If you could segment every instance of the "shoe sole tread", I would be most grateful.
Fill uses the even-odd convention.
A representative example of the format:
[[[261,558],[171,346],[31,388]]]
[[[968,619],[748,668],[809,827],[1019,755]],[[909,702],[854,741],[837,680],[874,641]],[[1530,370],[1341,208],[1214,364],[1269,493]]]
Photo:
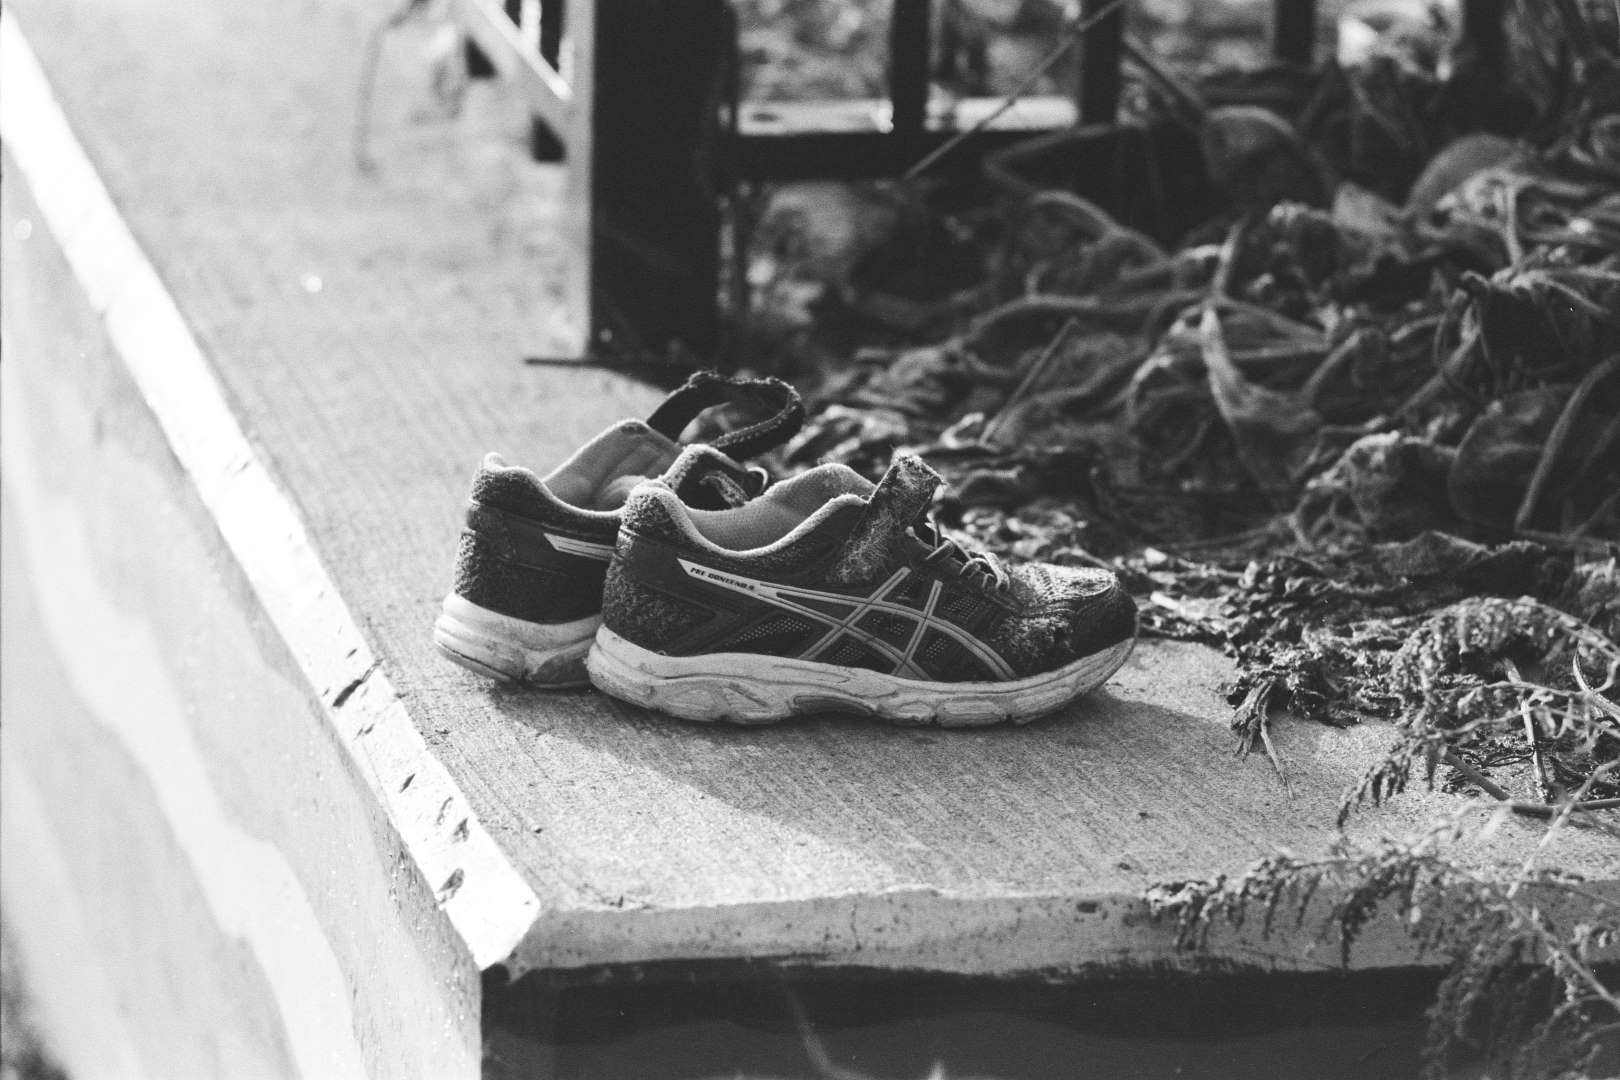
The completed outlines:
[[[440,653],[453,662],[480,675],[507,683],[544,688],[565,688],[589,685],[584,662],[601,621],[598,615],[559,624],[532,623],[488,610],[452,592],[446,598],[434,626],[433,641]]]
[[[635,645],[605,626],[599,630],[585,662],[593,685],[616,698],[690,720],[750,725],[775,723],[792,717],[826,712],[853,713],[903,725],[984,726],[1008,722],[1024,723],[1050,713],[1101,685],[1124,664],[1137,640],[1133,637],[1053,671],[1003,683],[938,683],[904,679],[864,669],[749,653],[719,653],[690,657],[668,657]]]

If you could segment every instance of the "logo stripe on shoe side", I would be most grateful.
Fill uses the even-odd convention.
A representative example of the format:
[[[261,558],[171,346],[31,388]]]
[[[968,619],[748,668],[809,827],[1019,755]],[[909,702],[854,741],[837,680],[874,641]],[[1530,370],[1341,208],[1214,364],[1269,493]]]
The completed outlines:
[[[562,536],[548,532],[543,532],[545,539],[556,551],[577,556],[588,558],[603,562],[610,562],[614,553],[614,546]]]
[[[929,629],[947,637],[980,661],[992,676],[1006,681],[1016,676],[1002,656],[964,629],[934,613],[942,592],[939,581],[933,582],[923,610],[885,599],[911,574],[909,570],[899,569],[865,598],[760,580],[708,567],[677,556],[676,562],[690,578],[756,599],[809,620],[826,629],[824,634],[802,654],[802,658],[813,660],[847,634],[894,664],[892,674],[930,682],[930,677],[916,661],[916,654]],[[863,616],[875,611],[910,621],[914,627],[907,646],[902,650],[856,624]],[[825,609],[830,605],[848,613],[834,616]]]

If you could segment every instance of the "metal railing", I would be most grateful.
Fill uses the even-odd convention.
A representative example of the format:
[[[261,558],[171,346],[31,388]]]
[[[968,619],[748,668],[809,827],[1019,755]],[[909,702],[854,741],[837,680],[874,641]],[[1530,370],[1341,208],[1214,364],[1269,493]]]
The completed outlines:
[[[726,0],[572,0],[565,11],[563,0],[453,0],[474,74],[499,74],[519,87],[534,116],[536,156],[563,161],[567,172],[560,236],[566,248],[562,308],[549,332],[559,359],[628,352],[652,360],[702,364],[713,357],[719,339],[720,197],[739,181],[897,177],[933,154],[957,170],[1034,133],[1115,124],[1121,96],[1126,4],[1118,0],[1081,0],[1078,76],[1071,96],[1024,96],[1010,109],[1002,98],[959,98],[940,105],[932,101],[934,0],[894,0],[888,40],[888,98],[760,104],[738,100],[738,26]],[[1313,61],[1318,32],[1315,0],[1272,0],[1271,46],[1277,60],[1303,66]],[[1487,56],[1501,53],[1504,0],[1463,0],[1465,32]]]

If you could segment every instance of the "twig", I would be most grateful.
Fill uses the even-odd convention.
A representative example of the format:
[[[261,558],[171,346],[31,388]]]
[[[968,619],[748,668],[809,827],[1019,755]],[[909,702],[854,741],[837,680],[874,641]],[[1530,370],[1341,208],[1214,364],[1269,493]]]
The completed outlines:
[[[1620,490],[1604,499],[1586,520],[1572,529],[1570,535],[1572,539],[1596,539],[1584,537],[1587,533],[1603,520],[1608,513],[1620,506]]]
[[[1597,537],[1580,535],[1584,526],[1568,534],[1526,528],[1515,530],[1515,534],[1518,538],[1535,541],[1549,547],[1572,551],[1601,557],[1610,554],[1614,547],[1614,543]]]
[[[1509,792],[1498,785],[1482,772],[1467,762],[1452,749],[1447,748],[1442,755],[1442,761],[1462,774],[1495,799],[1502,802],[1511,802],[1512,798]]]
[[[1620,766],[1620,761],[1612,761],[1594,770],[1587,777],[1571,799],[1561,803],[1556,808],[1557,812],[1551,824],[1536,846],[1527,856],[1517,876],[1507,891],[1507,898],[1511,900],[1533,871],[1535,865],[1554,837],[1567,823],[1575,805],[1582,802],[1600,777]],[[1616,1009],[1620,1012],[1620,1002]]]
[[[1282,344],[1232,349],[1233,360],[1243,367],[1260,367],[1286,364],[1323,356],[1322,364],[1327,360],[1327,351],[1318,345]]]
[[[1534,717],[1528,701],[1520,701],[1520,708],[1526,740],[1530,750],[1533,775],[1538,793],[1545,803],[1552,803],[1557,797],[1554,783],[1549,773],[1544,753],[1541,746]]]
[[[1510,266],[1517,267],[1525,261],[1525,251],[1519,233],[1519,223],[1517,207],[1522,188],[1519,184],[1504,183],[1497,186],[1496,195],[1499,202],[1499,211],[1504,242],[1507,248]]]
[[[1162,591],[1155,591],[1148,596],[1149,603],[1164,609],[1179,618],[1192,622],[1199,622],[1199,616],[1185,603]],[[1110,565],[1098,559],[1097,563],[1108,569],[1114,569]]]
[[[1063,352],[1070,339],[1079,332],[1079,322],[1072,318],[1065,323],[1045,349],[1030,366],[1023,378],[982,430],[982,442],[994,443],[1013,407],[1025,398]]]
[[[1465,327],[1457,344],[1444,361],[1439,364],[1436,373],[1387,416],[1380,427],[1393,427],[1408,415],[1428,404],[1446,390],[1458,388],[1458,382],[1465,369],[1471,366],[1475,348],[1482,342],[1482,331],[1475,320]],[[1435,332],[1437,346],[1447,328],[1448,323],[1443,323]]]
[[[1560,960],[1564,969],[1585,985],[1593,995],[1611,1006],[1616,1012],[1620,1014],[1620,1000],[1587,965],[1574,956],[1558,937],[1549,932],[1533,911],[1527,911],[1516,902],[1516,892],[1530,871],[1527,867],[1505,892],[1503,899],[1513,910],[1523,925],[1530,929],[1543,946]],[[1459,876],[1483,888],[1492,889],[1500,887],[1495,882],[1456,866],[1452,866],[1452,870]],[[1542,841],[1554,833],[1555,828],[1549,828]]]
[[[1564,40],[1573,46],[1577,60],[1583,64],[1603,55],[1590,25],[1576,0],[1552,0],[1551,6],[1562,25]]]
[[[1277,535],[1277,523],[1273,521],[1253,528],[1233,533],[1200,539],[1175,542],[1164,542],[1157,545],[1163,550],[1173,554],[1187,554],[1235,546],[1256,541]]]
[[[1572,658],[1574,679],[1583,693],[1583,699],[1604,714],[1608,723],[1612,725],[1620,721],[1620,707],[1607,700],[1601,693],[1614,683],[1615,669],[1612,665],[1608,677],[1602,688],[1594,688],[1590,686],[1580,665],[1579,655]],[[1615,726],[1615,733],[1620,736],[1620,726]]]
[[[1016,240],[1037,212],[1058,210],[1077,220],[1088,242],[1095,243],[1107,238],[1117,238],[1127,244],[1151,266],[1156,267],[1169,263],[1170,257],[1159,244],[1138,230],[1126,226],[1089,199],[1064,189],[1048,189],[1036,192],[1025,199],[1006,228],[1001,246],[1001,257],[1003,269],[1010,264]]]
[[[1115,326],[1126,320],[1141,322],[1160,302],[1156,297],[1149,300],[1107,302],[1095,297],[1081,297],[1052,294],[1032,294],[1013,299],[979,317],[961,336],[960,346],[970,346],[1005,322],[1028,315],[1065,316],[1093,320]],[[1183,290],[1169,295],[1188,302],[1202,297],[1202,291]]]
[[[1369,331],[1359,328],[1351,334],[1323,360],[1301,388],[1300,395],[1305,403],[1314,405],[1326,380],[1359,353]]]
[[[1575,422],[1598,383],[1620,370],[1620,354],[1616,354],[1590,370],[1573,391],[1560,414],[1543,448],[1536,467],[1516,514],[1514,528],[1521,530],[1527,527],[1558,460],[1574,428]]]
[[[1570,812],[1584,813],[1620,809],[1620,798],[1575,801],[1567,804],[1550,805],[1514,800],[1508,803],[1513,811],[1527,816],[1542,817],[1551,817],[1563,811],[1567,807]]]
[[[1544,803],[1551,804],[1556,798],[1554,787],[1541,746],[1536,723],[1528,700],[1521,698],[1519,704],[1525,737],[1530,751],[1533,776],[1538,793]],[[1522,687],[1525,683],[1516,664],[1510,659],[1504,659],[1502,663],[1511,683]]]
[[[1267,717],[1261,716],[1259,726],[1259,732],[1264,747],[1282,783],[1290,801],[1295,801],[1295,792],[1289,777],[1275,749],[1269,734],[1269,721]]]
[[[1327,348],[1324,337],[1321,331],[1265,307],[1229,297],[1223,297],[1218,300],[1218,306],[1224,310],[1247,315],[1275,330],[1289,339],[1304,345]]]
[[[1196,130],[1209,111],[1208,103],[1198,89],[1153,55],[1152,47],[1130,31],[1122,35],[1122,52],[1149,76],[1149,80],[1159,85],[1174,106],[1169,110],[1178,121]]]
[[[991,125],[1015,105],[1054,66],[1064,57],[1089,30],[1114,14],[1126,4],[1129,0],[1114,0],[1089,17],[1079,20],[1065,35],[1064,39],[1043,58],[1022,82],[1006,95],[998,106],[968,128],[958,133],[911,166],[902,176],[902,181],[913,180],[968,140]]]
[[[1216,269],[1209,286],[1210,304],[1229,299],[1230,284],[1235,268],[1235,263],[1248,229],[1248,220],[1245,216],[1231,226],[1221,247]]]

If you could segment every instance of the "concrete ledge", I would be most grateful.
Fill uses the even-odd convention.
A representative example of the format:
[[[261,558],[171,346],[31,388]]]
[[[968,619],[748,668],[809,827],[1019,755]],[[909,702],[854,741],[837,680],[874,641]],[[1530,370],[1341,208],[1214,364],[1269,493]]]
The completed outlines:
[[[0,133],[7,143],[4,385],[6,768],[24,779],[6,850],[51,853],[77,901],[45,939],[89,938],[108,971],[101,990],[131,1022],[106,1059],[155,1061],[165,1032],[185,1042],[197,1075],[242,1061],[272,1073],[469,1075],[477,1066],[479,969],[543,970],[584,979],[645,964],[771,964],[1061,979],[1130,970],[1309,970],[1334,964],[1309,934],[1217,933],[1208,955],[1177,954],[1170,928],[1147,921],[1139,897],[1150,884],[1230,873],[1279,848],[1310,855],[1331,843],[1337,797],[1385,748],[1387,730],[1282,725],[1275,736],[1299,795],[1291,799],[1263,759],[1231,759],[1221,657],[1202,647],[1147,642],[1106,690],[1051,720],[1019,730],[916,732],[829,718],[757,732],[679,724],[588,693],[504,692],[438,661],[426,635],[448,574],[466,476],[485,448],[546,465],[619,416],[647,412],[653,391],[600,371],[524,369],[512,323],[462,287],[469,250],[528,259],[498,237],[519,199],[488,205],[457,191],[344,188],[310,179],[341,175],[348,131],[331,72],[359,37],[352,10],[338,3],[300,12],[230,0],[86,1],[74,8],[20,4],[70,115],[107,177],[103,185],[23,41],[10,8],[0,21]],[[1354,837],[1399,836],[1463,805],[1458,798],[1419,791],[1353,821]],[[1542,858],[1614,886],[1612,839],[1571,829]],[[231,87],[292,86],[311,128],[291,139]],[[1543,835],[1537,824],[1510,820],[1491,843],[1463,852],[1477,863],[1520,862]],[[1368,940],[1356,960],[1374,968],[1416,959],[1397,933]],[[227,1010],[223,1048],[177,1021],[210,1001]],[[473,149],[450,135],[418,163],[429,173]],[[190,989],[170,1001],[150,991],[156,970]],[[185,117],[141,105],[140,93],[185,103]],[[177,40],[195,53],[198,69],[162,61]],[[253,44],[271,36],[286,46],[272,60]]]

